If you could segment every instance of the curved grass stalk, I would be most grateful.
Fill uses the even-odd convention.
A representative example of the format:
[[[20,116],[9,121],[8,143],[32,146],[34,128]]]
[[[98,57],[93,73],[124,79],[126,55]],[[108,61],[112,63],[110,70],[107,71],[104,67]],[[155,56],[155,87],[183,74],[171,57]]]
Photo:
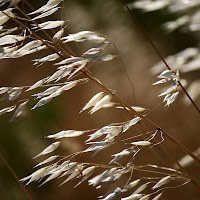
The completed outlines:
[[[32,200],[32,198],[30,194],[26,189],[22,183],[22,181],[21,183],[18,177],[15,173],[11,167],[5,159],[1,153],[0,154],[0,158],[4,163],[12,174],[22,189],[29,199]]]

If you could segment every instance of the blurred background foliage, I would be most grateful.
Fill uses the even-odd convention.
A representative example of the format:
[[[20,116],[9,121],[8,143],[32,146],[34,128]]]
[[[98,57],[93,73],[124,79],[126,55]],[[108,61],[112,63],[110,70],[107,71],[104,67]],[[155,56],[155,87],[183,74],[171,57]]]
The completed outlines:
[[[65,9],[53,15],[52,18],[57,19],[61,17],[71,21],[66,29],[66,33],[73,33],[84,30],[88,30],[97,31],[109,37],[116,44],[109,47],[109,51],[117,55],[116,46],[123,61],[123,66],[118,58],[105,64],[96,62],[91,69],[92,73],[104,83],[108,88],[115,89],[119,95],[123,99],[131,105],[141,106],[150,109],[154,108],[163,100],[157,97],[160,92],[160,87],[153,87],[152,83],[156,81],[156,76],[151,74],[150,68],[160,60],[123,6],[121,1],[107,0],[78,0],[72,1],[64,0]],[[83,130],[101,127],[110,123],[124,121],[129,119],[124,112],[113,109],[103,109],[92,115],[85,113],[79,114],[80,110],[85,104],[95,93],[99,92],[99,88],[88,83],[86,85],[80,86],[55,99],[46,105],[33,111],[27,109],[23,116],[12,123],[7,123],[13,114],[2,115],[0,120],[1,134],[0,151],[20,179],[33,172],[33,168],[41,159],[33,160],[32,158],[52,142],[44,138],[44,137],[62,130],[72,129],[77,130]],[[193,152],[198,146],[200,141],[199,130],[199,117],[195,110],[190,106],[185,106],[182,101],[183,93],[176,102],[168,108],[161,106],[153,111],[149,116],[150,119],[158,124],[165,129],[174,137],[182,143]],[[160,27],[162,23],[169,20],[173,20],[176,16],[167,15],[164,11],[157,11],[148,13],[144,13],[138,10],[133,10],[136,16],[163,56],[167,56],[175,53],[191,45],[197,44],[198,38],[193,33],[184,33],[178,30],[170,34],[165,33]],[[54,72],[54,66],[48,63],[38,68],[32,65],[31,59],[40,57],[36,55],[29,55],[19,59],[0,60],[0,86],[14,86],[31,85],[40,79]],[[75,180],[58,188],[59,179],[48,183],[41,187],[36,183],[30,184],[27,188],[33,198],[38,200],[42,199],[55,200],[84,199],[91,200],[96,198],[107,191],[98,191],[85,183],[73,190]],[[5,200],[26,200],[26,196],[4,163],[0,160],[0,199]],[[174,190],[168,190],[163,194],[163,199],[189,199],[196,200],[200,198],[192,186],[188,186]],[[84,136],[79,138],[66,140],[58,151],[63,155],[86,148],[83,143]],[[151,161],[152,163],[163,164],[169,167],[173,164],[165,155],[157,151],[158,157],[153,155],[149,152],[142,156],[138,163],[146,163]],[[101,153],[95,158],[89,158],[92,162],[103,163],[108,163],[110,159],[108,155],[119,151],[119,146],[115,146]],[[170,152],[178,159],[185,155],[172,144],[165,142]],[[195,163],[193,166],[188,168],[189,172],[199,181],[200,176],[198,167]],[[79,55],[87,46],[80,44],[70,46]],[[47,1],[41,0],[39,1],[31,0],[28,2],[35,8],[39,7]],[[129,135],[142,132],[139,128],[137,127],[129,131]],[[1,108],[7,107],[7,102],[1,101]],[[86,159],[85,156],[81,156],[77,159]],[[127,73],[131,81],[127,79]],[[200,106],[200,101],[196,103]]]

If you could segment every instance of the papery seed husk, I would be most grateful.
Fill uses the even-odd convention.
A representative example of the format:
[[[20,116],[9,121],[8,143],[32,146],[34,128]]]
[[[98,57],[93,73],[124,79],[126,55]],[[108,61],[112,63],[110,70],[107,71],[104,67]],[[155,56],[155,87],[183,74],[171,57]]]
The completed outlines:
[[[52,100],[53,97],[47,96],[48,97],[44,97],[30,110],[36,109],[34,108],[40,107],[48,103]]]
[[[53,42],[57,43],[60,39],[62,36],[64,32],[64,29],[62,29],[56,33],[53,37]]]
[[[26,102],[21,103],[15,112],[12,118],[11,118],[9,122],[12,122],[23,113],[27,105],[28,101],[24,101]]]
[[[80,112],[81,112],[91,107],[99,101],[101,100],[104,94],[104,92],[99,92],[101,93],[98,93],[94,96],[92,98],[84,107]]]
[[[13,106],[1,109],[0,111],[0,115],[2,115],[8,112],[12,112],[16,107],[16,105]]]
[[[160,187],[165,184],[167,184],[170,180],[171,176],[167,176],[163,178],[157,183],[157,184],[152,187],[153,190]]]
[[[159,197],[161,197],[163,193],[161,193],[157,195],[151,200],[157,200],[161,198]]]
[[[52,152],[58,148],[60,144],[60,141],[55,142],[53,143],[43,150],[43,151],[33,158],[34,159],[42,155],[44,155]]]
[[[60,156],[57,155],[53,155],[55,156],[52,156],[46,159],[38,164],[33,168],[35,168],[41,165],[45,164],[54,160],[58,157]]]
[[[140,146],[146,146],[152,144],[151,142],[147,141],[136,141],[138,142],[134,142],[130,143],[133,145]]]
[[[90,114],[92,114],[98,110],[101,109],[102,106],[107,103],[112,99],[112,95],[110,94],[103,97],[103,98],[96,103],[90,112]]]

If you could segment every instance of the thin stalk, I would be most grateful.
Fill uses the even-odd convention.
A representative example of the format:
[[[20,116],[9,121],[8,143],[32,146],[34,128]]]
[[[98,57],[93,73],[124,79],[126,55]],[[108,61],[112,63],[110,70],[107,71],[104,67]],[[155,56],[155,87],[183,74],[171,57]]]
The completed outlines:
[[[23,0],[23,3],[24,1],[26,5],[33,11],[34,9],[32,5],[26,0]]]
[[[160,53],[157,48],[154,44],[150,37],[148,35],[145,31],[142,26],[137,19],[134,14],[129,8],[127,4],[126,4],[124,0],[121,0],[124,5],[127,9],[129,13],[132,17],[136,24],[140,29],[145,36],[147,40],[148,40],[155,51],[165,65],[170,71],[171,69],[167,63],[164,58]],[[200,115],[200,110],[196,103],[193,100],[183,86],[179,80],[178,82],[184,92],[191,102],[192,104],[195,108]]]
[[[11,167],[5,159],[1,153],[0,154],[0,158],[4,163],[12,174],[19,184],[21,188],[22,188],[24,192],[28,197],[30,200],[32,200],[32,197],[31,196],[22,183],[20,182],[18,177],[15,173]]]

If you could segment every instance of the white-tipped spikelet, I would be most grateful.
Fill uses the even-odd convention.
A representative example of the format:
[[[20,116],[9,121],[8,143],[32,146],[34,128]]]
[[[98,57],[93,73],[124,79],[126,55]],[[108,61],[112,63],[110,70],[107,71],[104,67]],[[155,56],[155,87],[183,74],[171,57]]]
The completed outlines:
[[[12,118],[11,118],[9,122],[12,122],[23,113],[27,105],[28,101],[24,101],[26,102],[21,103],[15,112]]]
[[[148,182],[146,183],[145,183],[135,190],[133,194],[137,194],[141,192],[147,188],[147,186],[152,182]]]
[[[60,141],[55,142],[53,143],[43,150],[43,151],[33,158],[34,159],[42,155],[44,155],[52,152],[58,148],[60,144]]]
[[[153,144],[151,142],[147,141],[135,141],[137,142],[133,142],[130,144],[137,146],[147,146]]]
[[[25,39],[27,37],[16,35],[6,35],[0,38],[0,44],[1,46],[6,45],[12,44],[16,43]]]
[[[6,113],[11,112],[17,107],[15,106],[10,106],[12,107],[7,107],[0,110],[0,115],[2,115]]]
[[[53,42],[57,43],[60,39],[62,36],[64,32],[64,29],[62,29],[56,33],[53,37]]]
[[[30,15],[35,14],[49,12],[47,11],[51,10],[57,6],[62,0],[49,0],[45,5],[34,11],[28,14]]]
[[[60,7],[55,7],[51,9],[50,9],[45,12],[41,12],[43,13],[33,18],[32,21],[34,21],[48,16],[56,12],[59,8]]]
[[[72,72],[68,78],[69,80],[71,78],[80,71],[83,70],[83,69],[89,61],[90,60],[85,59],[87,60],[83,60],[81,65],[77,68],[75,69],[73,73]]]
[[[46,104],[51,101],[53,97],[47,96],[48,97],[44,97],[30,110],[36,109],[34,108],[40,107]]]
[[[107,103],[112,99],[112,95],[110,94],[109,94],[105,96],[100,100],[98,101],[90,111],[89,113],[92,114],[98,110],[102,108],[103,105]]]
[[[56,21],[50,21],[44,22],[40,24],[37,25],[42,29],[46,30],[47,29],[51,29],[56,28],[63,25],[65,22],[66,21],[58,20]],[[33,25],[34,27],[31,29],[37,29],[37,27],[34,23]]]
[[[159,193],[161,194],[156,195],[152,200],[159,200],[163,193]]]
[[[37,180],[41,178],[47,169],[47,167],[42,167],[44,168],[41,168],[34,172],[28,176],[21,179],[20,181],[24,182],[25,181],[29,179],[28,183],[26,185],[30,184],[32,182]]]
[[[110,161],[109,165],[110,164],[117,161],[122,157],[125,156],[127,156],[135,152],[135,150],[129,149],[124,149],[122,152],[112,155],[112,157],[115,157]]]
[[[12,10],[14,9],[9,8],[7,9],[2,12],[0,10],[0,25],[2,25],[6,23],[10,18],[8,17],[10,16],[13,17],[13,15]],[[8,16],[6,15],[10,15]]]
[[[57,155],[53,155],[55,156],[52,156],[37,164],[34,168],[35,168],[41,165],[45,164],[54,160],[60,156]]]
[[[92,98],[83,108],[80,112],[80,113],[89,108],[93,106],[99,101],[101,100],[104,94],[104,92],[99,92],[101,93],[98,93],[94,96]]]
[[[53,138],[57,139],[66,138],[77,137],[82,135],[88,131],[79,131],[71,130],[67,130],[65,131],[61,131],[57,133],[52,135],[48,135],[47,138]]]
[[[89,167],[83,170],[81,176],[83,177],[80,182],[76,185],[75,184],[74,188],[78,186],[83,182],[86,180],[94,173],[96,166],[93,166]]]
[[[163,178],[162,178],[158,183],[151,188],[154,190],[155,190],[155,189],[160,187],[165,184],[166,184],[170,181],[171,177],[172,176],[167,176]]]
[[[126,186],[125,191],[127,191],[131,189],[137,185],[140,181],[142,179],[139,179],[135,180],[130,183]]]
[[[76,81],[72,81],[70,82],[66,82],[66,84],[59,89],[61,90],[68,90],[76,86],[78,82]]]
[[[10,88],[8,87],[0,87],[0,94],[3,94],[7,92]]]
[[[40,80],[35,83],[30,87],[26,90],[26,92],[34,89],[39,87],[43,85],[45,81],[44,80],[43,78],[42,80]],[[46,80],[46,79],[45,78],[45,80]]]
[[[179,92],[176,92],[171,95],[167,96],[166,96],[163,102],[166,101],[167,102],[165,106],[169,106],[171,104],[177,99]]]
[[[38,187],[40,187],[46,183],[56,178],[62,174],[60,173],[64,172],[62,170],[58,170],[54,172]]]
[[[77,165],[76,169],[72,171],[74,172],[72,173],[71,174],[64,182],[59,185],[60,186],[69,181],[75,178],[79,175],[80,175],[83,169],[83,166],[81,165]]]
[[[16,99],[21,95],[23,88],[24,87],[14,87],[10,88],[7,92],[0,100],[7,100],[12,101]]]

